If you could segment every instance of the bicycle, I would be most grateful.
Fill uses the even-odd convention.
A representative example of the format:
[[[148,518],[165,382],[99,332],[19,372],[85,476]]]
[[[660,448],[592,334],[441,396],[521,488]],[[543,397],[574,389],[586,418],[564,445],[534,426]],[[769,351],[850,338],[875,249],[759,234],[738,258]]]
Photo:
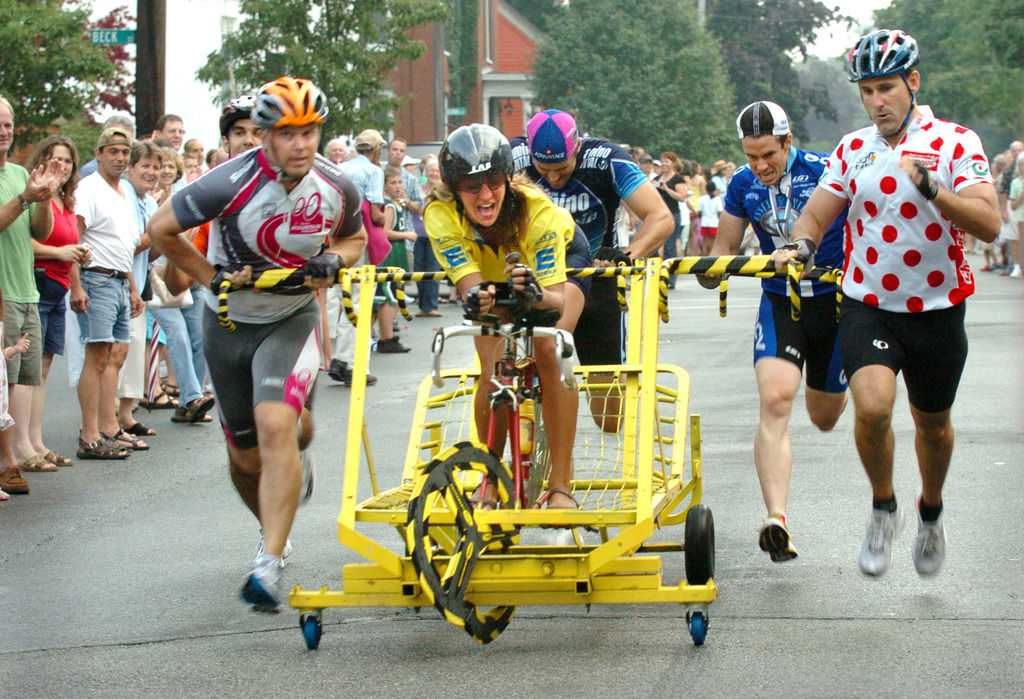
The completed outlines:
[[[533,509],[543,501],[540,495],[549,465],[543,422],[535,419],[544,398],[535,367],[535,338],[553,338],[561,382],[571,391],[576,389],[569,361],[575,353],[570,333],[552,327],[560,315],[555,309],[532,310],[528,300],[509,285],[507,294],[498,297],[494,306],[510,310],[511,320],[503,323],[497,315],[485,315],[480,325],[443,328],[436,333],[432,346],[434,384],[442,387],[440,360],[447,340],[458,336],[494,336],[503,340],[501,355],[496,361],[488,397],[490,411],[485,442],[464,441],[453,446],[426,465],[410,496],[406,532],[407,548],[424,591],[444,617],[482,643],[489,643],[505,629],[517,607],[500,605],[483,613],[464,596],[479,556],[486,551],[507,551],[518,538],[519,525],[488,523],[483,509],[474,509],[470,492],[483,493],[493,486],[495,493],[494,510]],[[510,453],[510,465],[504,462],[495,447],[501,441],[498,429],[503,414]],[[523,407],[532,404],[534,415],[524,414]],[[514,264],[519,259],[515,252],[506,258]]]

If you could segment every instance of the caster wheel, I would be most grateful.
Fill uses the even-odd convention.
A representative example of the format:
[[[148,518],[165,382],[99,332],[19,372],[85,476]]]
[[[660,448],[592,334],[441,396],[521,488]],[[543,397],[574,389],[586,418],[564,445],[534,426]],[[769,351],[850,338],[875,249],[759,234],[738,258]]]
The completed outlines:
[[[715,563],[715,545],[714,524],[711,510],[703,504],[697,504],[690,509],[686,516],[684,539],[684,553],[686,577],[687,583],[691,585],[706,585],[709,579],[713,578]]]
[[[695,645],[700,646],[704,644],[706,638],[708,621],[703,612],[698,611],[688,615],[688,623],[691,636]]]
[[[320,612],[311,612],[313,613],[300,615],[300,625],[306,645],[309,650],[317,650],[322,636],[323,629],[321,616]]]

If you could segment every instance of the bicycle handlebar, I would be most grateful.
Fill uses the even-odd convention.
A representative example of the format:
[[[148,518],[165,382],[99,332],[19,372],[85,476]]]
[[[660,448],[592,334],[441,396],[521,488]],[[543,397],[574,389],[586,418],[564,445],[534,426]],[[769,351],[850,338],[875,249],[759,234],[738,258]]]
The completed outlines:
[[[569,361],[575,353],[575,348],[572,335],[567,331],[550,327],[516,327],[512,322],[501,325],[472,325],[452,326],[439,329],[435,334],[432,344],[433,367],[432,378],[434,385],[439,388],[444,386],[440,363],[445,343],[448,338],[471,336],[496,336],[511,342],[515,342],[527,333],[534,338],[553,338],[555,342],[555,353],[561,381],[568,387],[573,387],[572,365]]]

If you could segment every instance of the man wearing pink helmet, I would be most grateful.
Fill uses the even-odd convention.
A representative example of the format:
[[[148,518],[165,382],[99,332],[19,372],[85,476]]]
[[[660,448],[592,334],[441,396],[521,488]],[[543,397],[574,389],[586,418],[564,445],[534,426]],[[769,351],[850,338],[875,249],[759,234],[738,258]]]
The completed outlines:
[[[527,125],[528,137],[511,139],[516,170],[522,170],[541,186],[555,204],[567,209],[588,239],[595,264],[604,265],[630,261],[657,253],[673,230],[674,222],[670,212],[655,188],[629,153],[614,143],[591,137],[580,137],[573,117],[566,112],[550,109],[536,114]],[[624,357],[623,317],[617,306],[615,279],[594,277],[574,333],[574,339],[581,363],[591,365],[621,364]],[[606,432],[616,432],[621,424],[618,391],[613,390],[606,395],[598,390],[591,393],[590,409],[595,420]],[[616,216],[623,201],[643,223],[631,242],[616,239]],[[611,380],[611,374],[591,376],[595,384]]]
[[[830,158],[828,169],[791,230],[791,242],[772,254],[776,265],[794,258],[804,260],[813,254],[829,224],[849,205],[839,331],[840,350],[855,409],[855,441],[872,489],[873,509],[866,536],[857,553],[861,572],[878,577],[890,567],[894,541],[902,530],[904,514],[895,497],[893,487],[894,434],[891,426],[897,375],[902,372],[916,429],[915,444],[923,487],[917,501],[918,533],[912,547],[912,559],[919,575],[938,573],[945,556],[945,535],[942,520],[942,488],[951,458],[954,439],[950,413],[966,358],[965,301],[974,291],[973,275],[961,249],[965,232],[989,242],[998,234],[1000,223],[996,194],[979,137],[969,129],[934,117],[929,106],[915,104],[920,82],[918,45],[912,37],[899,30],[878,30],[861,38],[847,57],[848,79],[857,83],[862,102],[874,125],[846,135]]]

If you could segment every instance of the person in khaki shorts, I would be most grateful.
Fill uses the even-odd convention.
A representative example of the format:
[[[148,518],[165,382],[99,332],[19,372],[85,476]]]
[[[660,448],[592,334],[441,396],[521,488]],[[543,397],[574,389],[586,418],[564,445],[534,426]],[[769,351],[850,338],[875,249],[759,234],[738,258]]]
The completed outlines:
[[[42,347],[40,322],[37,308],[39,296],[34,277],[34,257],[30,239],[44,240],[52,227],[52,214],[48,202],[60,185],[60,174],[56,160],[40,166],[30,173],[20,166],[6,160],[14,135],[13,106],[0,95],[0,287],[3,291],[4,317],[4,347],[13,347],[26,335],[29,343],[28,351],[8,358],[9,409],[15,421],[28,422],[31,410],[31,387],[40,385]],[[0,488],[9,493],[28,494],[29,486],[21,471],[57,470],[55,466],[34,455],[16,454],[12,431],[0,431]]]

